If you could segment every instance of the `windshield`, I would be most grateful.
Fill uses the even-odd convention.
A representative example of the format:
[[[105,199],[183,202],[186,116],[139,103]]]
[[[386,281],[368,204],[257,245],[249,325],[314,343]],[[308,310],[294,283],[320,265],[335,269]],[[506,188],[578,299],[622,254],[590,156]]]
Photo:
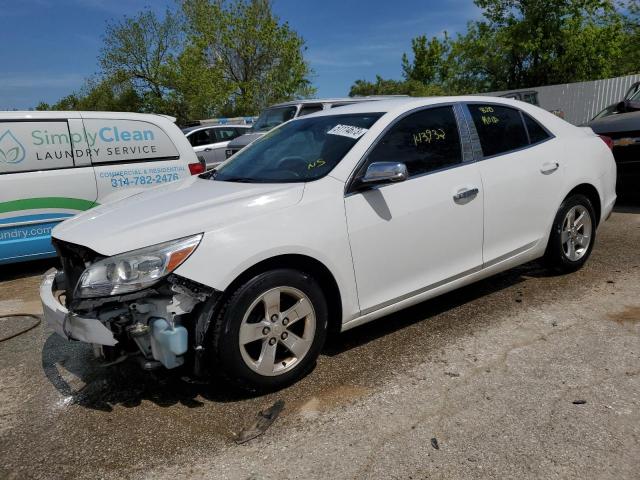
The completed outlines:
[[[612,105],[599,112],[592,120],[594,120],[617,113],[617,105]]]
[[[297,106],[289,106],[285,107],[272,108],[264,110],[256,121],[251,130],[254,132],[265,132],[295,117]]]
[[[329,173],[342,159],[375,122],[381,117],[382,113],[364,113],[360,114],[336,115],[301,119],[290,122],[274,130],[251,144],[217,169],[207,173],[203,177],[223,181],[255,183],[272,183],[305,182],[318,179]]]

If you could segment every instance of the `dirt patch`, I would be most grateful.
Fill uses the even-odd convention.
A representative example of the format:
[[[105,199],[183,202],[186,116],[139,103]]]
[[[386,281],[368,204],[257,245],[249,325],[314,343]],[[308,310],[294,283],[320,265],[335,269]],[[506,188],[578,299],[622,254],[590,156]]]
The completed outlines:
[[[354,385],[341,385],[321,393],[321,394],[310,398],[299,407],[299,412],[304,415],[314,414],[334,408],[341,405],[347,404],[369,393],[371,389],[365,387]]]
[[[632,326],[640,323],[640,306],[626,306],[624,310],[616,313],[609,314],[609,319],[614,321],[622,326]]]

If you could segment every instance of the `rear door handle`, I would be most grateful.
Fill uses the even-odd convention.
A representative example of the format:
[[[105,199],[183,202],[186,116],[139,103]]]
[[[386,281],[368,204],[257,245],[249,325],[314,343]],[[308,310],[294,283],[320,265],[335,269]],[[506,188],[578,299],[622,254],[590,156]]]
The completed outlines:
[[[205,152],[209,152],[213,150],[213,149],[208,147],[204,149]]]
[[[479,189],[475,187],[471,187],[473,188],[465,188],[458,191],[453,197],[454,201],[458,201],[474,197],[479,193]]]
[[[558,162],[548,162],[544,164],[543,164],[540,171],[544,174],[550,174],[558,170],[559,166],[560,166]]]

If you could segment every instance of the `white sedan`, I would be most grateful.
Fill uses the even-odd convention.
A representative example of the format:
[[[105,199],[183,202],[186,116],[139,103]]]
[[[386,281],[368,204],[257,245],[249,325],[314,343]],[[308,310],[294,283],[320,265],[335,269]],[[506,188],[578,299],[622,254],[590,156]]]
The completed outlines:
[[[253,391],[279,388],[301,377],[313,367],[329,331],[343,331],[542,256],[551,268],[567,273],[578,269],[586,262],[592,250],[598,225],[610,215],[615,201],[615,163],[608,144],[588,129],[576,127],[534,106],[509,99],[472,97],[409,98],[363,103],[330,110],[287,122],[258,140],[216,170],[115,203],[104,205],[60,224],[52,233],[64,270],[49,272],[40,289],[47,321],[61,336],[95,344],[105,357],[137,356],[147,369],[186,367],[198,376],[218,372],[232,382]]]
[[[198,157],[204,164],[207,169],[214,167],[226,160],[226,148],[230,141],[249,132],[252,126],[248,125],[206,125],[184,128],[182,130],[192,146]]]

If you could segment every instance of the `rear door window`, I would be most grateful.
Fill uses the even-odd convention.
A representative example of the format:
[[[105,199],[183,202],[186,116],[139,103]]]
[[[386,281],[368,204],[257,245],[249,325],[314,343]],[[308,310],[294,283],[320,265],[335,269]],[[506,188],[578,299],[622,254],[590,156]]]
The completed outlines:
[[[447,106],[427,109],[411,114],[397,122],[384,136],[369,155],[367,164],[378,162],[402,162],[406,164],[410,177],[449,167],[459,164],[463,161],[459,134],[456,120],[452,107]]]
[[[196,147],[210,144],[215,142],[215,138],[213,138],[213,131],[210,129],[205,129],[201,130],[198,130],[189,135],[188,139],[192,146]]]
[[[62,119],[61,121],[18,121],[0,122],[0,174],[69,168],[74,167],[74,154],[71,142],[77,141],[79,144],[81,140],[72,138],[67,121]]]
[[[164,160],[175,159],[179,157],[178,151],[168,135],[158,126],[149,122],[136,120],[110,119],[90,119],[84,119],[85,129],[94,164],[157,160]]]
[[[216,138],[216,142],[223,142],[232,140],[238,136],[235,128],[219,128],[215,130]]]
[[[489,104],[468,104],[469,110],[478,134],[484,157],[501,154],[528,146],[529,142],[525,128],[519,110],[512,108]]]

